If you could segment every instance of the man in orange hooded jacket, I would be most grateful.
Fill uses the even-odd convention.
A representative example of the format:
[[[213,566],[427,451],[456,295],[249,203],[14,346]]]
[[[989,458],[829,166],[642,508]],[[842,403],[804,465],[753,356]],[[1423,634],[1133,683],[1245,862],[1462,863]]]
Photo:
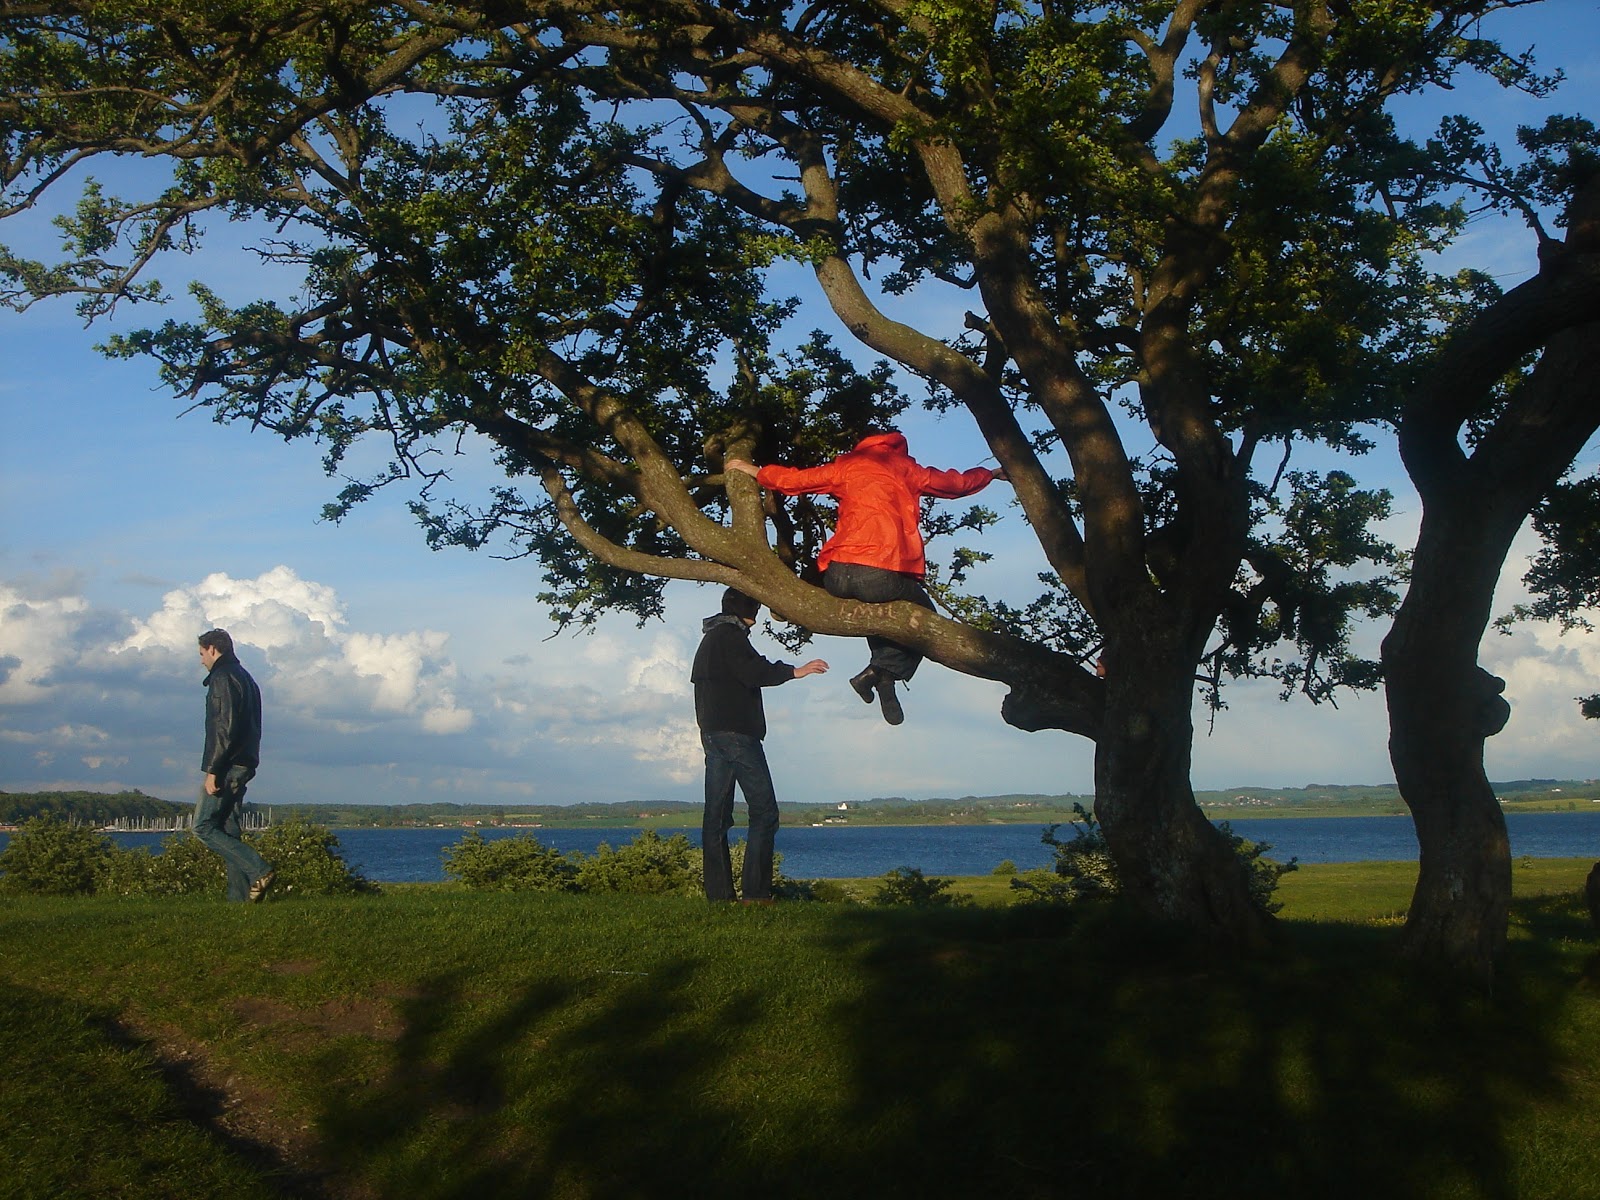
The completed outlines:
[[[753,476],[762,487],[785,495],[826,493],[838,499],[838,517],[835,530],[816,560],[827,591],[834,596],[878,603],[905,600],[934,609],[923,583],[926,565],[919,525],[922,496],[953,499],[977,493],[995,479],[1005,480],[1004,472],[978,467],[966,471],[942,470],[922,466],[908,455],[905,437],[895,430],[864,437],[853,450],[818,468],[758,467],[744,459],[727,459],[726,468]],[[894,726],[905,718],[893,685],[911,679],[922,657],[918,652],[885,638],[869,635],[870,664],[849,681],[864,702],[870,703],[876,693],[885,720]]]

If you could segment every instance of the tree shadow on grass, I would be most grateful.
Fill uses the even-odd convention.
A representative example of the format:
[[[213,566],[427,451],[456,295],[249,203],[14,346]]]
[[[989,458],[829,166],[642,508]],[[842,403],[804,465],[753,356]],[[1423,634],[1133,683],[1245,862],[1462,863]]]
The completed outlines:
[[[404,1029],[385,1075],[330,1092],[318,1131],[356,1193],[484,1200],[491,1197],[967,1197],[1509,1197],[1517,1193],[1507,1127],[1528,1104],[1560,1095],[1561,1054],[1548,1036],[1568,993],[1504,980],[1494,998],[1413,974],[1391,959],[1392,930],[1326,926],[1292,927],[1291,949],[1272,961],[1214,963],[1174,936],[1113,920],[1070,927],[1059,913],[991,909],[947,912],[862,910],[814,922],[812,977],[788,987],[727,987],[728,974],[692,957],[655,965],[648,977],[540,979],[493,997],[466,971],[429,980],[404,1004]]]
[[[698,994],[695,965],[676,962],[637,979],[537,981],[491,1004],[471,994],[472,977],[461,973],[429,980],[404,1007],[405,1031],[396,1045],[393,1069],[386,1079],[331,1095],[319,1125],[324,1138],[339,1154],[350,1175],[383,1196],[454,1198],[577,1196],[675,1196],[674,1184],[715,1176],[722,1153],[721,1136],[737,1126],[737,1116],[718,1099],[714,1082],[742,1028],[757,1017],[760,1005],[749,995],[726,995],[708,1003]],[[465,1008],[480,1015],[461,1020]]]
[[[952,915],[878,931],[866,964],[873,991],[839,1024],[857,1071],[857,1120],[883,1131],[871,1140],[886,1151],[866,1177],[876,1194],[911,1194],[903,1163],[911,1161],[920,1186],[948,1195],[1143,1197],[1507,1197],[1514,1194],[1507,1124],[1531,1099],[1558,1094],[1558,1053],[1547,1037],[1561,999],[1507,982],[1493,999],[1448,980],[1422,978],[1392,958],[1392,933],[1370,928],[1311,926],[1288,930],[1292,948],[1274,960],[1218,963],[1202,958],[1176,936],[1113,920],[1066,937],[1035,939],[1048,913]]]

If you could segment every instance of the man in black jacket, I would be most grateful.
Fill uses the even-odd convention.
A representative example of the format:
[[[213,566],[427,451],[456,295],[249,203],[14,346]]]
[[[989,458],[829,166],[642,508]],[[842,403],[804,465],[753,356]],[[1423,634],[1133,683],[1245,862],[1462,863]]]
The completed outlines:
[[[828,663],[818,658],[798,667],[766,660],[750,645],[749,632],[760,610],[758,601],[730,587],[723,594],[720,614],[703,620],[703,635],[691,672],[706,769],[702,841],[705,892],[710,901],[731,901],[734,897],[728,830],[732,827],[734,792],[736,782],[750,811],[742,880],[744,902],[768,901],[772,898],[773,846],[779,818],[774,788],[762,744],[766,726],[760,689],[828,670]]]
[[[204,773],[202,792],[195,811],[194,830],[196,836],[225,862],[228,900],[260,902],[275,878],[273,871],[254,849],[241,840],[239,815],[249,781],[258,767],[262,725],[262,708],[259,688],[235,655],[231,635],[218,628],[199,635],[199,659],[208,672],[204,682],[207,689],[204,744],[201,768]]]

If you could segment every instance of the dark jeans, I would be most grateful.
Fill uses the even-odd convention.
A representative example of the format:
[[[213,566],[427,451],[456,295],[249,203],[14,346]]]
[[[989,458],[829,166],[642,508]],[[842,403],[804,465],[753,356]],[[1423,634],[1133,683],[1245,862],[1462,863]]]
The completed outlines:
[[[749,823],[742,878],[743,899],[771,899],[773,875],[773,848],[779,817],[774,788],[761,740],[751,735],[722,731],[701,733],[706,765],[702,842],[704,886],[708,901],[732,901],[734,897],[728,830],[732,827],[735,783],[743,794],[749,813]]]
[[[833,596],[876,603],[906,600],[933,611],[934,606],[920,579],[913,575],[860,564],[833,562],[825,571],[823,579],[825,589]],[[882,637],[870,636],[866,639],[871,653],[869,665],[902,682],[911,679],[923,657],[919,652]]]
[[[206,794],[203,786],[195,812],[193,831],[205,846],[223,859],[227,878],[226,896],[229,901],[247,901],[250,885],[269,872],[270,868],[255,850],[241,840],[238,814],[242,806],[248,781],[254,776],[254,768],[236,767],[230,769],[218,782],[219,789],[216,795]]]

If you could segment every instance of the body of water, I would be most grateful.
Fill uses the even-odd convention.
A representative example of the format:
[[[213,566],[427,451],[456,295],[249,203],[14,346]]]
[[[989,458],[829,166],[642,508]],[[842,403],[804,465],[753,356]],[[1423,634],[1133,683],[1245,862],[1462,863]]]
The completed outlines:
[[[1042,825],[957,826],[784,826],[777,835],[783,873],[794,878],[874,878],[901,866],[920,867],[926,875],[981,875],[1008,859],[1022,869],[1051,865],[1051,850],[1040,841]],[[1418,852],[1412,821],[1406,816],[1249,819],[1230,820],[1235,833],[1272,846],[1268,856],[1281,862],[1293,857],[1305,863],[1417,860]],[[346,862],[377,882],[442,882],[441,852],[465,835],[461,828],[425,829],[345,829],[337,832]],[[1565,813],[1507,813],[1506,818],[1513,856],[1600,858],[1600,810]],[[631,842],[640,830],[632,828],[481,830],[487,840],[527,832],[559,850],[592,853],[601,841],[616,847]],[[120,845],[158,848],[165,834],[111,834]],[[698,845],[699,830],[683,831]],[[1064,840],[1071,837],[1070,826],[1057,830]],[[8,836],[0,832],[0,847]]]

